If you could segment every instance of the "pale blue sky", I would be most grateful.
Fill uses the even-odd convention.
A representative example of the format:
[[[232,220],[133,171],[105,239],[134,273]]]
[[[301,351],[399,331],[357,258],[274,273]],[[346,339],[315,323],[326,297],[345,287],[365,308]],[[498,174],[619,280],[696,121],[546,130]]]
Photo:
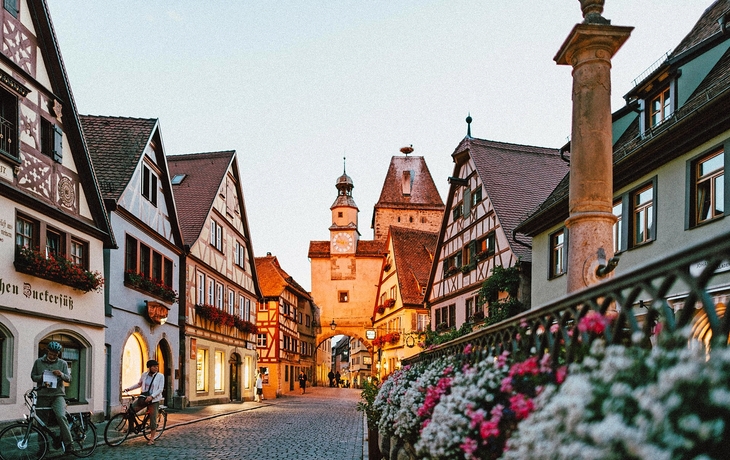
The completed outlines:
[[[472,136],[498,141],[559,148],[570,135],[571,68],[555,65],[553,58],[575,24],[582,21],[578,0],[529,0],[251,1],[47,0],[80,114],[159,118],[166,152],[172,154],[235,149],[238,153],[254,251],[260,257],[270,251],[303,287],[311,287],[308,241],[329,239],[330,207],[336,196],[335,182],[343,169],[342,157],[347,155],[347,173],[355,181],[354,198],[359,207],[361,239],[372,239],[371,220],[391,156],[399,154],[400,147],[412,144],[416,155],[424,156],[445,203],[453,165],[450,155],[466,133],[465,115],[472,112]],[[712,0],[606,0],[604,16],[617,25],[637,28],[613,60],[613,110],[620,108],[633,80],[685,36]]]

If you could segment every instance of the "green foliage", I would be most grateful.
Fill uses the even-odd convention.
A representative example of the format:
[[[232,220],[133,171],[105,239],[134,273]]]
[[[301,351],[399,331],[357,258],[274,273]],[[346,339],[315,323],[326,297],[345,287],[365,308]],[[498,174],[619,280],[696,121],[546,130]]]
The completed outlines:
[[[448,342],[455,339],[472,332],[471,323],[465,322],[459,329],[449,328],[442,332],[429,330],[425,332],[425,336],[424,345],[426,348]]]
[[[478,305],[482,306],[487,303],[487,317],[484,322],[485,326],[497,323],[515,315],[521,312],[524,308],[522,302],[517,299],[517,295],[520,284],[520,271],[518,266],[507,268],[500,266],[495,266],[490,277],[485,280],[480,288]],[[498,299],[501,292],[506,292],[508,296],[502,299]]]
[[[376,430],[378,426],[378,421],[380,418],[380,412],[374,407],[374,402],[380,388],[375,383],[366,380],[362,384],[361,401],[357,403],[357,410],[365,413],[367,418],[367,422],[369,430]]]

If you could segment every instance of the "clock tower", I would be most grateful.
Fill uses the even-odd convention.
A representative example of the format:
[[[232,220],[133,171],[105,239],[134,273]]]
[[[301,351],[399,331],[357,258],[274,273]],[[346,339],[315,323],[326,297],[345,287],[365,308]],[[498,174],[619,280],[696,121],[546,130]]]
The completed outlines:
[[[359,236],[358,227],[358,215],[359,211],[352,197],[352,190],[354,187],[352,179],[343,171],[343,175],[338,178],[336,184],[338,194],[336,199],[330,208],[332,212],[332,224],[329,229],[330,231],[330,250],[332,255],[355,255]]]

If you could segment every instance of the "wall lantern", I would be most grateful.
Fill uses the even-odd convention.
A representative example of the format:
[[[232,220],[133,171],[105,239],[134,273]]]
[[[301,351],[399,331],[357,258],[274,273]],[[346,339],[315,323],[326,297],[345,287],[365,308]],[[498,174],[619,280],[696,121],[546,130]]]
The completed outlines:
[[[333,319],[331,323],[330,322],[330,327],[333,331],[335,330],[337,326],[334,319]]]

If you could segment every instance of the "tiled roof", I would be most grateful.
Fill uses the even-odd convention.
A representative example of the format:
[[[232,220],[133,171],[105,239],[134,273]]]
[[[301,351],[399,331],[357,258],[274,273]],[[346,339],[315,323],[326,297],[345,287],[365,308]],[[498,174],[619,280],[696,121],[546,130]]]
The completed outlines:
[[[157,124],[157,119],[149,119],[103,116],[79,115],[81,124],[103,198],[117,200],[128,184],[150,139]]]
[[[173,191],[177,208],[178,214],[184,223],[181,227],[185,244],[191,245],[198,239],[222,182],[235,155],[235,151],[223,151],[221,152],[214,152],[167,156],[168,164],[171,178],[179,174],[186,174],[185,179],[178,185],[173,185]]]
[[[300,285],[285,271],[281,267],[276,257],[268,255],[264,257],[256,257],[255,261],[261,293],[265,297],[279,297],[288,288],[294,291],[299,295],[311,301],[311,297],[307,291]]]
[[[524,260],[531,260],[531,250],[527,247],[516,243],[513,238],[512,231],[526,214],[546,199],[560,180],[564,177],[569,168],[567,163],[560,158],[558,149],[521,145],[471,138],[465,138],[454,152],[455,156],[468,149],[471,158],[483,183],[485,192],[491,201],[498,219],[513,252]],[[529,238],[523,238],[524,242],[529,244]]]
[[[700,116],[700,108],[708,104],[712,104],[719,96],[723,96],[730,88],[730,49],[728,49],[681,108],[675,111],[670,118],[643,136],[639,132],[639,118],[638,114],[625,131],[613,146],[614,182],[614,189],[620,188],[630,182],[633,176],[639,172],[631,159],[642,152],[646,146],[660,138],[668,136],[680,125],[685,123],[695,115]],[[529,216],[520,224],[520,228],[531,234],[538,232],[551,225],[568,217],[567,205],[569,190],[569,181],[567,175],[546,200],[530,212]],[[717,27],[717,19],[723,14],[730,12],[730,0],[719,0],[707,9],[695,27],[676,49],[675,53],[687,50],[689,45],[701,43],[709,34],[701,32],[709,28],[712,23]],[[693,129],[694,134],[698,134],[699,130]]]
[[[422,287],[426,287],[438,239],[438,232],[430,232],[391,226],[390,231],[394,254],[394,261],[398,276],[399,288],[403,304],[423,305]]]
[[[672,52],[669,57],[671,59],[696,46],[706,40],[710,37],[721,32],[718,19],[730,11],[730,0],[718,0],[708,7],[692,29]]]
[[[358,240],[356,252],[356,256],[373,257],[383,256],[385,253],[385,241],[362,240]],[[330,241],[310,241],[308,256],[310,258],[326,258],[330,257]]]
[[[384,182],[380,197],[374,208],[384,207],[391,208],[406,207],[410,209],[444,209],[444,204],[439,194],[423,156],[393,156]],[[412,178],[412,188],[409,195],[404,195],[402,189],[403,173],[411,170]]]

